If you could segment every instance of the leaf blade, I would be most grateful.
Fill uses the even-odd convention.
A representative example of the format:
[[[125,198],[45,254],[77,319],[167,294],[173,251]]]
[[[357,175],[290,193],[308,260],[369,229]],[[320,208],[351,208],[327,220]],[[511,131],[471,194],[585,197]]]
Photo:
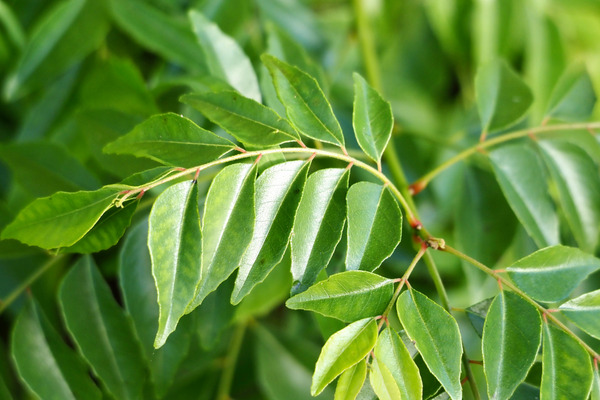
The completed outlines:
[[[580,65],[566,71],[560,78],[556,84],[549,99],[545,117],[566,121],[582,121],[588,119],[592,112],[596,101],[596,96],[590,76],[584,66]]]
[[[581,329],[590,335],[600,340],[600,290],[596,290],[582,295],[563,304],[558,308],[563,314],[577,325]]]
[[[349,368],[340,375],[336,388],[334,400],[355,400],[365,381],[367,373],[367,367],[366,360],[363,360]]]

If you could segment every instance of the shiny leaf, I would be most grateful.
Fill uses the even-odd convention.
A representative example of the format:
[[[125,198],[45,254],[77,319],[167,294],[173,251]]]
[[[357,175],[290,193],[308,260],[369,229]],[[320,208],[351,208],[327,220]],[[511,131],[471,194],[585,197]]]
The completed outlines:
[[[590,335],[600,340],[600,290],[596,290],[582,295],[563,304],[559,308],[560,311],[572,321],[581,329]]]
[[[589,118],[596,102],[596,96],[590,76],[584,67],[580,65],[570,70],[567,70],[561,77],[554,88],[547,106],[546,117],[566,121],[581,121]]]
[[[334,400],[355,400],[365,381],[367,372],[367,367],[366,360],[363,360],[343,372],[340,376],[337,383]]]
[[[372,363],[371,370],[369,375],[371,386],[380,400],[393,400],[402,399],[402,395],[397,383],[392,374],[385,364],[381,363],[378,359],[374,359]]]

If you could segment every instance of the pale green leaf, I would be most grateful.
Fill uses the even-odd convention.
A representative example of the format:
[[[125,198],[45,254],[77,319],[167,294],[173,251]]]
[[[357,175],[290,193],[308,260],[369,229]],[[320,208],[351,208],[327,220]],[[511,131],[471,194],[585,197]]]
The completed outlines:
[[[202,269],[201,280],[197,287],[194,300],[188,307],[188,313],[200,305],[205,297],[217,288],[219,284],[226,280],[239,265],[245,251],[252,238],[255,216],[254,204],[255,200],[255,180],[257,168],[256,164],[235,164],[225,168],[214,178],[207,195],[202,221]]]
[[[367,372],[367,367],[366,360],[364,359],[350,368],[349,368],[340,375],[336,387],[334,400],[355,400],[365,381]]]
[[[271,109],[266,107],[252,99],[243,96],[233,91],[221,91],[219,92],[207,92],[190,94],[182,96],[181,101],[192,106],[202,112],[205,116],[218,125],[244,144],[256,146],[271,146],[290,141],[299,139],[299,135],[288,122]]]
[[[103,152],[117,154],[130,154],[140,157],[145,157],[167,165],[183,167],[192,167],[213,161],[234,148],[234,144],[228,140],[220,137],[198,126],[190,120],[182,116],[172,113],[155,115],[138,125],[130,132],[105,146]]]
[[[331,276],[326,280],[319,282],[291,298],[286,302],[286,306],[291,309],[301,309],[314,311],[327,316],[339,319],[346,322],[351,322],[368,317],[381,315],[392,298],[394,289],[394,281],[366,271],[345,271]]]
[[[357,73],[353,73],[354,85],[354,93],[353,126],[358,143],[361,148],[370,158],[379,163],[382,155],[390,139],[394,123],[392,111],[390,103],[384,100],[378,92],[369,85],[364,78]]]
[[[482,128],[485,132],[493,132],[510,126],[522,118],[533,102],[533,96],[531,91],[525,83],[504,61],[496,60],[485,65],[478,70],[475,80],[476,97]]]
[[[314,370],[311,388],[311,394],[316,395],[322,392],[324,388],[340,374],[363,359],[373,348],[376,342],[377,336],[377,324],[375,320],[371,318],[365,318],[349,325],[331,336],[324,345]]]
[[[53,327],[34,300],[30,299],[21,312],[14,325],[12,333],[12,354],[17,371],[29,389],[42,399],[102,399],[101,393],[90,377],[86,366],[76,353],[67,345]]]
[[[383,186],[368,182],[360,182],[351,186],[347,193],[348,233],[348,241],[346,257],[346,270],[363,270],[372,271],[378,268],[384,260],[390,256],[401,240],[402,228],[402,216],[398,205],[389,189]]]
[[[513,292],[501,291],[492,303],[488,311],[483,331],[482,346],[484,369],[487,380],[487,391],[490,399],[509,399],[518,386],[523,382],[535,360],[541,341],[542,323],[539,313],[535,307]]]
[[[537,154],[531,147],[519,144],[500,147],[490,152],[490,158],[498,182],[509,204],[529,234],[540,248],[559,244],[559,226],[558,217],[551,198],[548,193],[543,165]]]
[[[553,90],[547,107],[546,118],[551,118],[566,121],[580,121],[588,119],[593,111],[596,100],[596,96],[591,79],[587,71],[583,65],[579,65],[566,71],[559,80]]]
[[[205,55],[210,74],[227,82],[241,94],[258,102],[261,102],[261,95],[256,75],[249,59],[235,40],[222,32],[218,26],[196,10],[191,10],[188,14],[192,27],[203,50]]]
[[[441,384],[452,399],[460,399],[462,395],[462,387],[460,383],[462,344],[457,322],[448,312],[420,292],[410,289],[399,296],[396,306],[399,318],[408,336],[414,341],[417,348],[428,368]]]
[[[375,393],[380,400],[395,400],[402,399],[402,394],[394,377],[387,367],[377,359],[373,359],[369,376],[370,383]]]
[[[133,330],[133,326],[113,297],[110,289],[90,257],[86,256],[76,263],[65,277],[59,289],[59,303],[68,330],[81,353],[91,366],[95,374],[116,399],[136,399],[140,398],[146,374],[144,361],[140,344]]]
[[[71,246],[82,238],[111,206],[112,202],[116,197],[119,190],[107,187],[94,191],[83,191],[71,193],[59,192],[51,196],[35,200],[20,211],[16,218],[2,231],[2,239],[16,239],[26,244],[49,249]]]
[[[395,381],[399,390],[399,399],[406,400],[417,400],[422,398],[423,390],[423,386],[420,375],[419,370],[412,357],[399,335],[388,326],[378,337],[374,353],[378,364],[387,368]]]
[[[154,344],[155,348],[161,347],[166,341],[170,333],[174,331],[179,320],[184,314],[188,305],[194,298],[195,290],[201,275],[202,239],[198,208],[198,189],[195,181],[184,181],[169,187],[158,197],[153,206],[149,218],[149,225],[148,246],[152,262],[152,271],[156,284],[159,308],[159,323]]]
[[[252,238],[242,258],[231,300],[233,304],[239,303],[258,283],[262,282],[276,265],[281,261],[289,242],[293,224],[307,178],[310,162],[298,161],[293,161],[279,164],[265,170],[256,181],[256,199],[254,229]]]
[[[594,374],[593,383],[591,391],[591,395],[590,400],[600,400],[600,374],[598,369],[597,362],[594,365]]]
[[[279,98],[285,107],[287,115],[291,123],[303,134],[313,139],[328,142],[337,145],[344,146],[344,137],[339,123],[333,111],[322,90],[315,79],[299,69],[272,56],[264,54],[261,58],[271,74]]]
[[[590,335],[600,340],[600,290],[596,290],[582,295],[563,304],[559,308],[559,310],[580,328]]]
[[[293,228],[291,241],[292,257],[292,273],[294,281],[293,295],[305,290],[314,283],[320,271],[327,266],[341,237],[346,217],[346,193],[348,185],[349,175],[349,169],[322,169],[312,174],[307,181],[303,196],[300,202]]]
[[[560,329],[550,324],[544,324],[543,352],[541,390],[541,400],[567,399],[572,400],[586,400],[589,395],[593,379],[592,366],[589,354],[577,341]]]
[[[600,268],[600,259],[575,248],[558,245],[540,250],[519,260],[506,269],[508,274],[518,287],[536,300],[546,302],[556,302],[564,299],[591,273]]]
[[[597,247],[600,235],[600,180],[597,166],[585,150],[571,143],[564,141],[539,141],[540,147],[551,176],[557,188],[561,207],[565,214],[574,237],[583,250],[593,253]]]

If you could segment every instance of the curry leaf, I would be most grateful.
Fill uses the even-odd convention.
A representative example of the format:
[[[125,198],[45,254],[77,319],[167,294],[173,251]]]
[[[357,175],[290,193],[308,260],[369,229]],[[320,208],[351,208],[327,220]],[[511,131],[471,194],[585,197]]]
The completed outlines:
[[[600,290],[596,290],[582,295],[563,304],[559,308],[559,310],[580,328],[590,335],[600,340]]]
[[[590,76],[584,67],[580,65],[565,72],[560,78],[552,92],[547,108],[546,117],[566,121],[579,121],[587,119],[592,112],[596,101],[596,96]]]
[[[367,372],[367,367],[366,360],[363,360],[343,372],[340,376],[337,383],[334,400],[355,400],[365,381]]]
[[[369,376],[371,385],[375,393],[380,400],[391,400],[402,399],[402,395],[398,386],[398,385],[389,369],[375,357],[372,363],[371,370]]]

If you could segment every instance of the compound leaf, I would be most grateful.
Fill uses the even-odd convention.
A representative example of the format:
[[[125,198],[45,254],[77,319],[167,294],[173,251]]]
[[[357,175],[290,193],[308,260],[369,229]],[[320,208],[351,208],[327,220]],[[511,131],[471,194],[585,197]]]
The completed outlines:
[[[367,372],[367,367],[366,360],[364,359],[351,367],[345,370],[340,376],[337,383],[334,400],[355,400],[365,381]]]
[[[596,96],[590,76],[584,66],[580,65],[572,69],[566,71],[560,78],[552,92],[548,105],[546,113],[546,118],[551,118],[566,121],[580,121],[588,119],[592,112],[596,101]]]
[[[572,321],[581,329],[590,335],[600,340],[600,290],[596,290],[582,295],[563,304],[558,308],[562,313]]]

